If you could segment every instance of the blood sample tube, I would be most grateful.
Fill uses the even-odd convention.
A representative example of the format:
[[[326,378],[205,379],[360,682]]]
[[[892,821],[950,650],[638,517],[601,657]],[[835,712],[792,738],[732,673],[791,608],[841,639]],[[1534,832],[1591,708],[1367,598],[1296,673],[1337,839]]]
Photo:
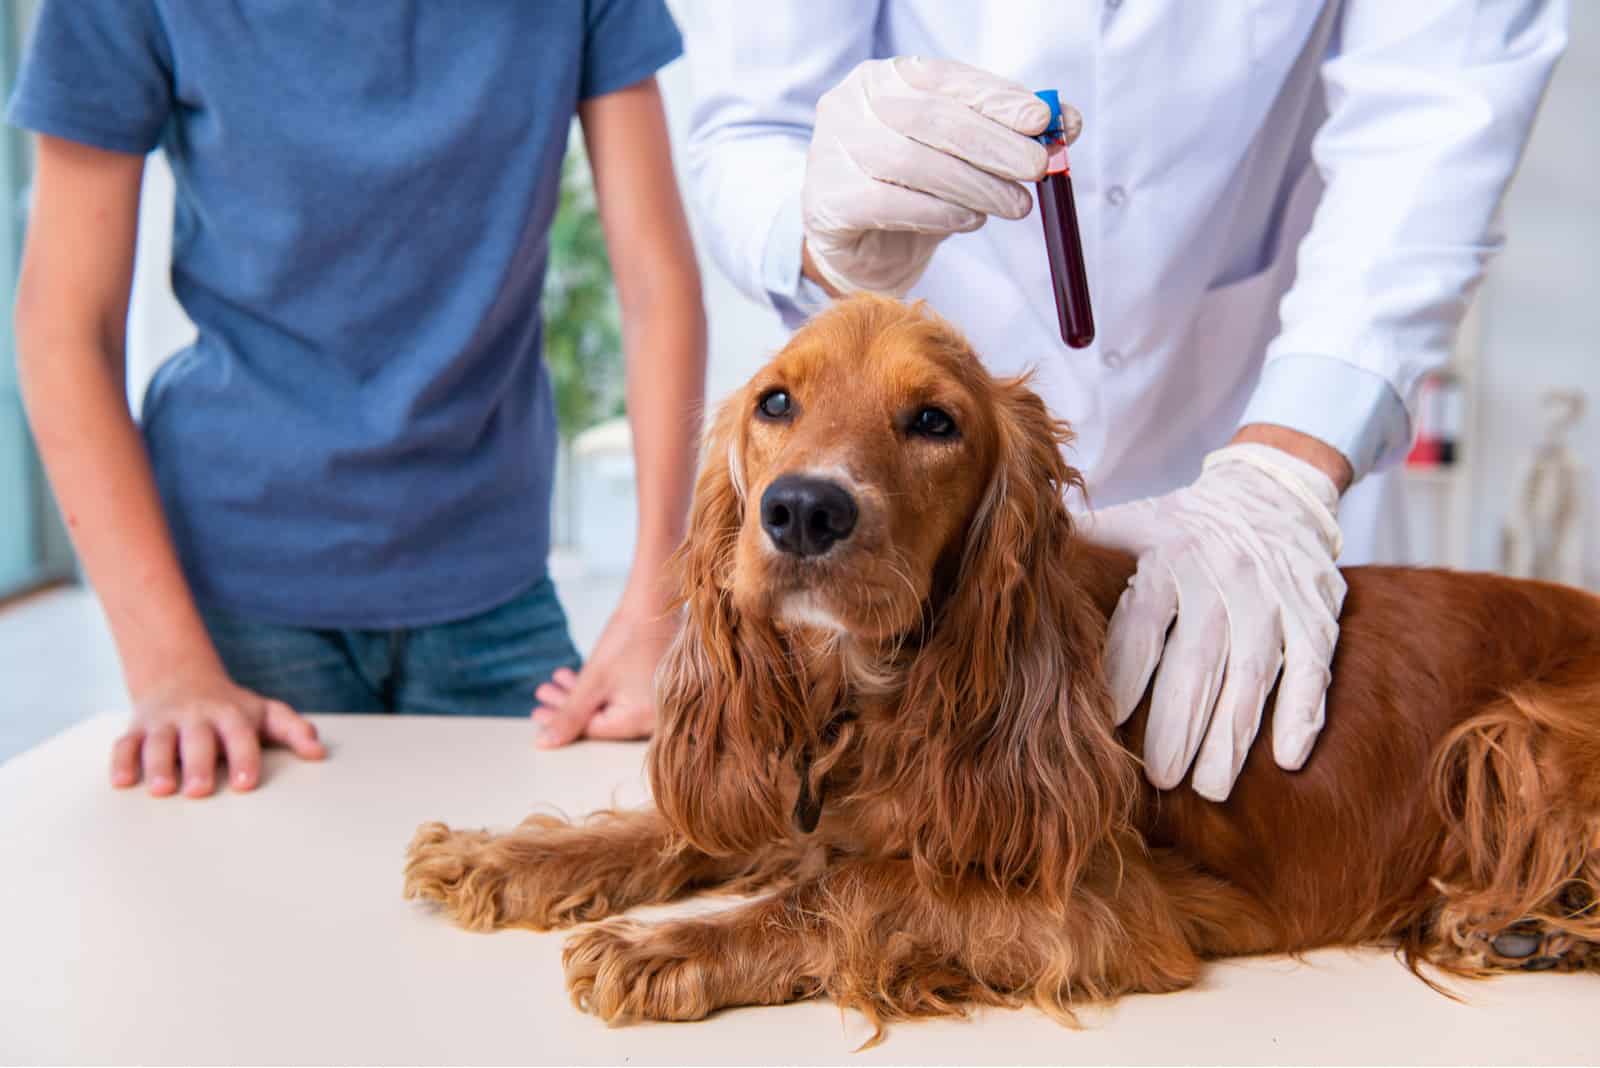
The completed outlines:
[[[1066,138],[1057,90],[1042,90],[1035,94],[1051,108],[1050,125],[1036,138],[1048,151],[1046,175],[1036,186],[1062,339],[1073,348],[1085,348],[1094,340],[1094,326],[1082,246],[1068,162]]]

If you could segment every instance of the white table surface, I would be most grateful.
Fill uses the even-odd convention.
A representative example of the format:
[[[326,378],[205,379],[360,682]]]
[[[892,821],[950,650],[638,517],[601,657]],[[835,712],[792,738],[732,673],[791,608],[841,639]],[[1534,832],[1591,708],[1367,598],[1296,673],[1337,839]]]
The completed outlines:
[[[1071,1031],[1032,1011],[985,1011],[971,1020],[900,1024],[873,1050],[851,1053],[868,1032],[862,1019],[823,1002],[725,1012],[703,1023],[609,1028],[572,1008],[562,982],[559,933],[470,934],[400,895],[403,850],[419,822],[510,827],[535,806],[553,804],[570,813],[644,797],[640,745],[585,744],[551,754],[533,749],[525,721],[319,717],[331,756],[319,765],[272,753],[261,791],[200,801],[160,800],[106,786],[107,753],[121,720],[93,719],[0,767],[0,1059],[6,1062],[273,1063],[467,1062],[928,1063],[971,1062],[1391,1063],[1600,1062],[1600,975],[1528,974],[1465,986],[1466,1005],[1434,994],[1385,953],[1315,953],[1304,963],[1270,958],[1213,965],[1200,986],[1177,994],[1127,998]]]

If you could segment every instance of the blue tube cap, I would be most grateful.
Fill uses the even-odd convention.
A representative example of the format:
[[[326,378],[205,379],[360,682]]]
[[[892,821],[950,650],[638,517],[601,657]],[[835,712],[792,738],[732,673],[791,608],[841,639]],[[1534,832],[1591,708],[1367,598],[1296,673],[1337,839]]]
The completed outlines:
[[[1050,111],[1050,117],[1047,126],[1040,134],[1035,136],[1035,140],[1047,147],[1061,142],[1064,135],[1064,123],[1058,89],[1037,90],[1034,95],[1047,105]]]

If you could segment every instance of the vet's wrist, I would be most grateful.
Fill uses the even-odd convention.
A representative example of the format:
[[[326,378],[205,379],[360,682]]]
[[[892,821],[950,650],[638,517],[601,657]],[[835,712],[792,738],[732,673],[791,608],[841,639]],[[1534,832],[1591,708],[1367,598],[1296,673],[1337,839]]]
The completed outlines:
[[[1206,456],[1202,466],[1202,477],[1214,471],[1223,473],[1232,468],[1243,472],[1232,477],[1253,479],[1256,493],[1264,496],[1268,494],[1283,507],[1298,507],[1308,527],[1316,531],[1331,557],[1337,558],[1342,550],[1342,534],[1337,521],[1337,511],[1340,498],[1335,482],[1320,468],[1284,450],[1255,441],[1236,441]]]
[[[1271,424],[1257,423],[1240,428],[1230,442],[1234,444],[1249,443],[1270,446],[1314,467],[1332,482],[1336,493],[1341,496],[1351,485],[1354,475],[1353,467],[1347,458],[1335,448],[1315,437],[1290,428]]]

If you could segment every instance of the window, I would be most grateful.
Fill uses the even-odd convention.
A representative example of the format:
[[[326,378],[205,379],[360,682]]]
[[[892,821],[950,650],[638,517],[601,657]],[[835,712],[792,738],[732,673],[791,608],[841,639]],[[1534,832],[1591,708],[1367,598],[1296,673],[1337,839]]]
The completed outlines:
[[[0,308],[0,597],[64,576],[71,572],[72,558],[48,491],[26,424],[17,381],[15,342],[11,319],[27,200],[29,150],[25,134],[6,126],[0,130]],[[33,3],[12,4],[0,20],[0,86],[8,97],[14,80],[20,45]]]

